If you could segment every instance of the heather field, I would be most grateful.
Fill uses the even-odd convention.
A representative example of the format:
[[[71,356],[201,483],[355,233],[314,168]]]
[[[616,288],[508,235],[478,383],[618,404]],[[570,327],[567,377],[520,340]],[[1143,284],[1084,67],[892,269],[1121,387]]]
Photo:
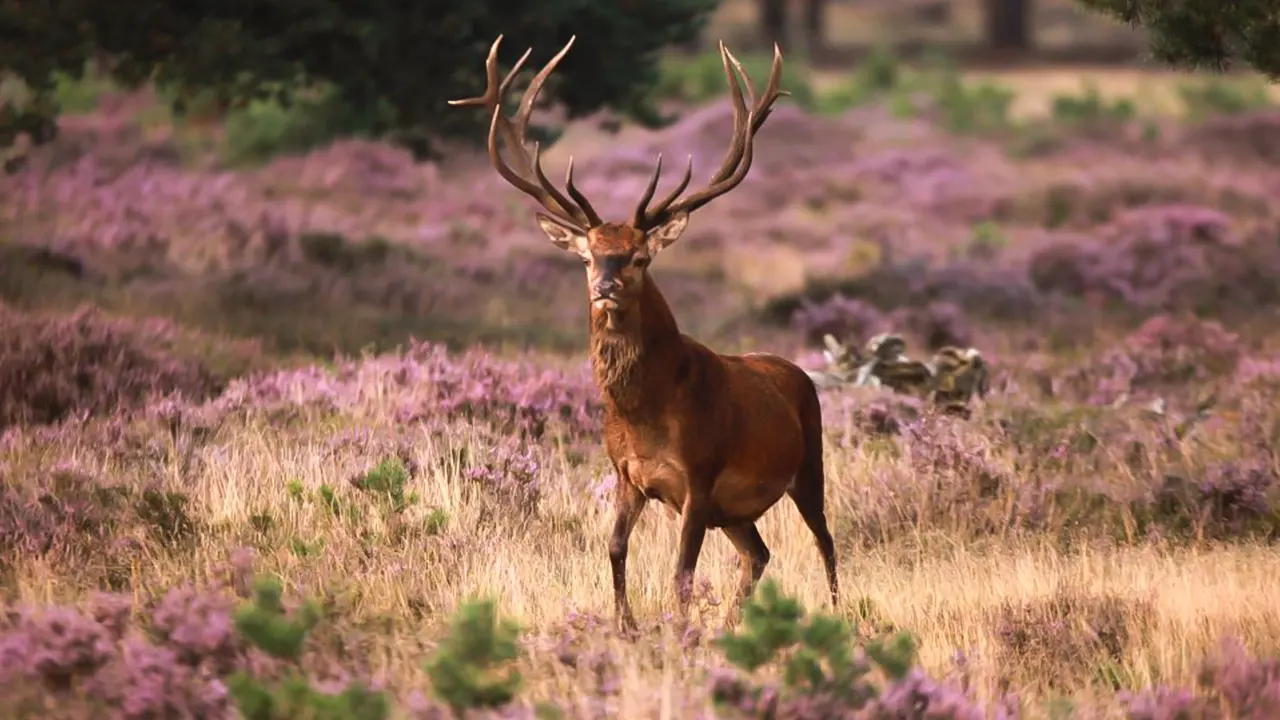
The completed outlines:
[[[1049,116],[1014,120],[997,86],[861,76],[781,102],[759,135],[751,175],[735,192],[704,208],[652,271],[684,330],[722,352],[773,351],[817,370],[824,333],[859,347],[878,332],[902,334],[913,358],[947,345],[979,348],[990,369],[990,392],[962,419],[890,389],[823,389],[828,513],[839,555],[841,606],[830,608],[818,552],[795,507],[785,499],[758,523],[773,556],[747,620],[722,637],[738,574],[736,552],[719,532],[707,536],[690,626],[674,623],[677,520],[654,503],[632,536],[629,575],[639,632],[615,629],[608,557],[613,471],[601,447],[600,399],[586,358],[586,307],[581,264],[539,233],[530,200],[504,184],[475,149],[452,148],[441,161],[417,163],[393,146],[353,138],[263,160],[247,127],[280,121],[266,111],[217,123],[172,122],[147,95],[103,91],[64,121],[63,136],[0,181],[0,596],[0,705],[4,718],[445,717],[452,713],[579,718],[1278,718],[1280,710],[1280,282],[1280,115],[1258,96],[1203,84],[1182,93],[1192,111],[1177,117],[1086,95],[1055,100]],[[682,117],[667,128],[606,134],[594,118],[575,123],[545,156],[555,178],[572,152],[579,185],[603,213],[622,218],[640,194],[659,150],[671,168],[692,153],[697,183],[720,161],[731,129],[729,103],[701,91],[713,76],[694,67],[663,81]]]

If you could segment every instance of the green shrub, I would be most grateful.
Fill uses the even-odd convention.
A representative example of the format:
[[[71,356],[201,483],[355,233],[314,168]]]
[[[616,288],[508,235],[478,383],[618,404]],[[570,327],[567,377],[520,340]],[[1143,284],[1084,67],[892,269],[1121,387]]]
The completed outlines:
[[[511,702],[520,688],[523,679],[516,670],[503,668],[518,656],[517,640],[520,629],[509,620],[499,620],[493,600],[481,600],[464,604],[454,616],[449,635],[425,666],[435,694],[459,714],[466,709],[495,708]]]
[[[1201,120],[1214,115],[1230,115],[1268,107],[1271,103],[1266,83],[1258,82],[1229,81],[1216,78],[1210,78],[1200,83],[1179,85],[1178,91],[1187,114],[1192,120]]]
[[[112,56],[112,79],[129,88],[148,84],[175,89],[175,99],[208,92],[219,108],[240,106],[231,156],[248,160],[275,152],[296,151],[327,139],[337,130],[360,132],[376,130],[422,157],[431,154],[432,141],[445,135],[482,143],[489,118],[485,112],[452,107],[445,101],[479,95],[485,86],[485,55],[497,36],[506,34],[501,60],[505,69],[528,47],[533,51],[528,68],[541,66],[576,33],[578,41],[546,89],[545,100],[562,102],[571,117],[579,117],[608,106],[647,125],[661,122],[650,100],[661,49],[697,38],[717,0],[654,0],[624,4],[566,0],[528,4],[495,0],[448,4],[370,3],[353,0],[263,0],[249,13],[234,3],[203,3],[176,13],[165,0],[141,0],[130,5],[127,18],[110,4],[72,1],[68,3],[7,3],[0,12],[5,42],[0,44],[0,65],[21,79],[39,101],[27,103],[20,111],[0,111],[0,152],[9,147],[20,131],[33,129],[37,145],[55,136],[57,72],[80,78],[88,60],[102,53]],[[322,86],[332,89],[333,104],[322,98],[297,112],[276,104],[281,95]],[[163,31],[140,31],[139,19],[164,17]],[[370,113],[379,120],[370,127],[360,115]]]
[[[1123,122],[1132,119],[1136,113],[1136,108],[1132,100],[1123,98],[1110,102],[1101,97],[1097,87],[1092,83],[1087,83],[1081,95],[1059,95],[1054,97],[1051,108],[1051,113],[1054,120],[1068,125],[1089,124],[1111,121]]]
[[[1015,94],[1009,89],[986,82],[967,87],[957,75],[948,75],[941,78],[933,93],[944,124],[950,131],[959,134],[993,132],[1006,129],[1011,125],[1010,111]]]
[[[282,678],[274,682],[264,682],[243,671],[238,671],[228,679],[228,688],[237,708],[246,720],[292,720],[297,717],[312,720],[383,720],[390,715],[390,701],[384,693],[371,691],[358,683],[350,683],[340,694],[332,695],[315,691],[299,663],[306,638],[322,617],[319,608],[313,601],[304,602],[295,613],[286,614],[282,602],[282,588],[278,579],[260,576],[255,585],[253,599],[236,613],[235,622],[238,633],[251,645],[292,666]]]
[[[754,596],[743,606],[743,627],[739,630],[727,633],[715,642],[730,663],[744,673],[745,677],[733,679],[721,678],[713,686],[713,698],[719,708],[725,711],[736,709],[752,716],[788,715],[784,708],[797,701],[796,710],[808,699],[820,699],[851,710],[863,708],[880,693],[870,680],[871,671],[878,668],[890,682],[904,678],[915,663],[916,643],[907,632],[860,643],[867,659],[858,657],[854,631],[844,619],[836,615],[820,613],[808,617],[798,600],[782,594],[774,580],[762,582]],[[772,687],[750,680],[753,674],[770,665],[777,665],[782,679],[778,700],[764,700],[775,693]]]
[[[103,96],[119,88],[108,78],[99,77],[94,71],[87,70],[82,77],[77,78],[65,73],[55,73],[54,96],[62,113],[81,114],[91,112],[97,108]]]
[[[906,72],[892,48],[879,44],[872,51],[845,80],[819,96],[815,110],[827,113],[839,113],[850,109],[886,99],[906,98],[911,89],[912,81],[917,79]]]
[[[278,155],[300,154],[329,143],[342,136],[367,137],[375,135],[386,123],[390,110],[380,105],[364,110],[346,102],[331,89],[323,89],[286,104],[276,100],[260,100],[249,103],[246,107],[228,112],[225,122],[225,139],[221,156],[230,167],[265,162]]]

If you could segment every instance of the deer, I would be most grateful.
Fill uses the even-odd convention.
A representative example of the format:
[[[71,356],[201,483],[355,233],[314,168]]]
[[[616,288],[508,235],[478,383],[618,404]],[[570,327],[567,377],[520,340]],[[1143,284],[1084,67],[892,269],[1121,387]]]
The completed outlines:
[[[486,148],[493,168],[508,183],[537,201],[546,212],[535,213],[538,226],[556,248],[575,254],[585,267],[590,365],[604,407],[603,444],[616,475],[612,529],[608,546],[616,622],[622,630],[638,630],[628,596],[626,570],[631,536],[648,503],[655,499],[672,511],[680,523],[675,591],[680,619],[688,621],[694,573],[707,531],[719,528],[738,552],[741,576],[729,623],[753,591],[771,558],[755,521],[788,494],[815,540],[822,559],[833,609],[839,601],[835,547],[826,519],[822,416],[817,387],[804,370],[782,357],[768,353],[719,354],[684,333],[649,270],[652,260],[684,234],[692,213],[737,187],[747,175],[753,159],[753,140],[780,95],[781,53],[775,44],[770,78],[759,96],[746,72],[721,41],[719,47],[733,108],[733,134],[725,159],[705,187],[682,197],[694,169],[691,155],[679,184],[651,206],[662,171],[662,154],[629,220],[606,223],[574,183],[572,156],[568,160],[563,193],[548,179],[542,167],[540,143],[527,148],[526,133],[534,104],[548,77],[572,47],[574,37],[533,77],[512,117],[502,114],[503,96],[532,50],[528,50],[500,80],[496,58],[503,35],[492,44],[486,63],[487,88],[481,96],[450,101],[451,105],[479,107],[491,114]],[[499,135],[513,157],[510,165],[498,150]]]

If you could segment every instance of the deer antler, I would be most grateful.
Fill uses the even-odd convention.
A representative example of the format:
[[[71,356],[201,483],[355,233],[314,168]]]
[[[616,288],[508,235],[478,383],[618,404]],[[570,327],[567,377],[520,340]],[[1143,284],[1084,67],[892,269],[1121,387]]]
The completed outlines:
[[[601,219],[585,197],[576,187],[573,180],[573,160],[570,156],[566,176],[566,188],[572,200],[566,197],[547,178],[540,164],[540,144],[535,142],[532,157],[526,149],[526,133],[535,102],[548,77],[572,46],[575,36],[532,79],[513,118],[504,117],[501,108],[503,97],[532,50],[527,50],[500,82],[498,77],[497,54],[503,36],[499,35],[492,45],[486,61],[487,87],[482,95],[471,98],[448,101],[450,105],[483,107],[493,114],[487,143],[491,164],[507,182],[532,197],[561,221],[584,232],[600,224]],[[508,147],[516,154],[518,169],[514,169],[504,161],[499,152],[497,142],[500,131]]]
[[[770,75],[765,91],[758,100],[750,77],[739,61],[730,53],[721,40],[719,48],[733,104],[734,124],[734,135],[721,167],[711,178],[707,187],[676,202],[676,198],[686,189],[691,179],[692,161],[691,155],[681,182],[653,208],[647,207],[655,192],[661,171],[662,158],[659,153],[654,173],[633,214],[632,225],[641,230],[648,230],[658,226],[679,212],[690,213],[735,188],[745,178],[752,163],[754,136],[771,112],[773,103],[781,96],[791,93],[779,90],[782,60],[780,51],[776,43]],[[747,111],[743,90],[734,74],[735,69],[741,75],[746,87],[746,96],[753,106],[751,110]]]

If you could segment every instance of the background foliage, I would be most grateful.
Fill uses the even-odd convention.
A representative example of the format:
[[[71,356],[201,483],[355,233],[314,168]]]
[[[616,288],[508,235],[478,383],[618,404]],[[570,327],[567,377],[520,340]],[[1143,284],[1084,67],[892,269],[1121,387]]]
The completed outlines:
[[[0,131],[0,146],[9,144],[17,131],[29,131],[38,142],[52,133],[54,72],[79,79],[91,59],[103,60],[111,77],[131,86],[150,80],[173,91],[173,107],[180,112],[204,92],[219,106],[239,106],[261,99],[322,101],[345,109],[334,121],[351,133],[390,134],[419,154],[427,151],[431,135],[464,135],[472,139],[483,122],[483,113],[462,113],[444,101],[478,94],[484,87],[484,56],[497,35],[506,34],[502,55],[508,66],[528,47],[534,48],[529,67],[541,65],[575,33],[578,40],[545,95],[562,100],[571,117],[609,106],[649,123],[659,119],[646,94],[656,81],[657,52],[665,46],[694,39],[716,0],[664,0],[599,3],[588,0],[544,0],[534,3],[493,0],[463,4],[440,2],[407,3],[334,0],[254,0],[232,3],[201,1],[189,3],[137,2],[124,6],[87,2],[5,0],[0,5],[0,66],[21,78],[36,94],[20,113],[7,108]]]

